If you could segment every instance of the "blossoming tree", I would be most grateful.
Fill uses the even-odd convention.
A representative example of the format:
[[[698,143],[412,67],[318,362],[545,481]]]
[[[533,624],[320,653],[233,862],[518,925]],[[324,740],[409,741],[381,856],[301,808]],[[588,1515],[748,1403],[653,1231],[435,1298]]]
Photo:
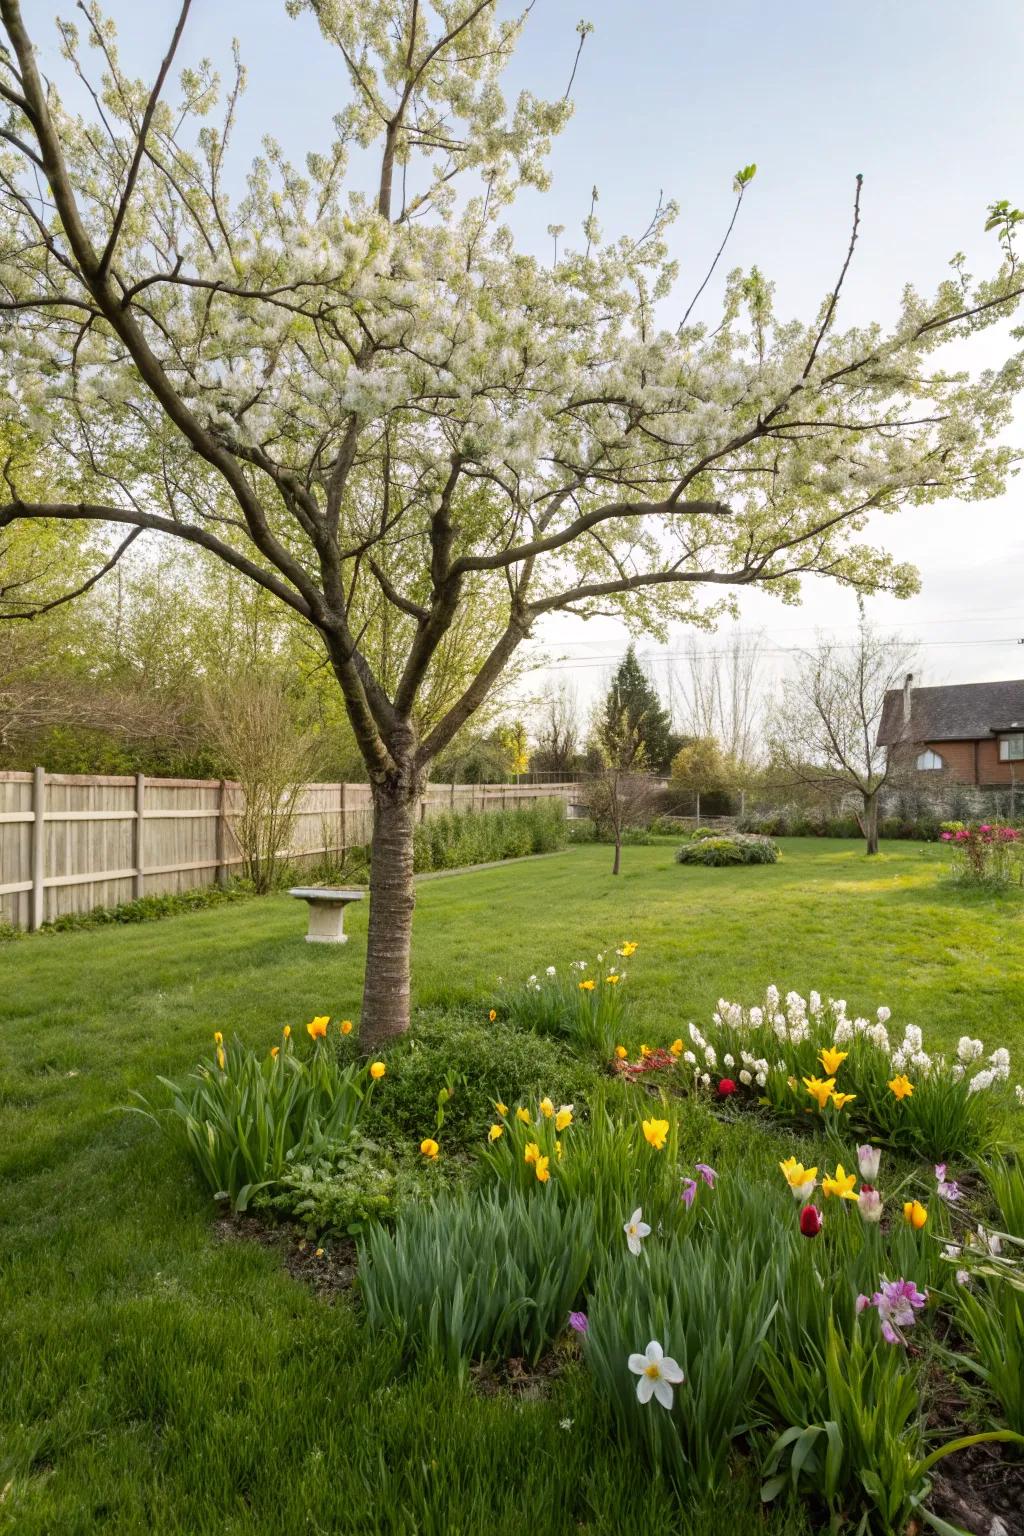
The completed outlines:
[[[19,0],[0,0],[0,159],[3,410],[46,437],[46,465],[9,458],[0,526],[36,519],[87,519],[109,528],[111,561],[142,530],[192,541],[266,588],[314,628],[339,683],[372,787],[375,812],[363,1031],[370,1044],[404,1030],[408,1023],[413,821],[429,764],[480,706],[516,649],[547,614],[617,612],[642,629],[715,615],[749,584],[795,599],[802,573],[821,573],[862,590],[912,591],[915,574],[859,538],[870,514],[943,496],[982,497],[1001,490],[1010,455],[994,443],[1020,379],[1016,360],[975,380],[940,366],[935,349],[1009,316],[1022,292],[1012,250],[1013,210],[996,211],[1004,255],[994,275],[975,283],[961,263],[931,298],[907,289],[894,325],[839,330],[836,312],[859,230],[859,180],[851,241],[837,278],[806,322],[777,320],[770,285],[758,271],[730,276],[715,324],[696,323],[678,289],[665,238],[676,208],[661,204],[637,238],[604,239],[591,206],[580,241],[541,261],[518,250],[507,219],[518,190],[546,186],[545,151],[572,108],[525,93],[506,105],[499,82],[526,17],[503,21],[490,0],[287,0],[291,13],[311,12],[350,81],[332,141],[298,168],[269,140],[239,199],[228,195],[230,140],[244,75],[238,63],[217,121],[218,81],[206,63],[171,80],[191,1],[185,0],[154,83],[132,80],[120,65],[113,27],[90,2],[78,27],[58,21],[65,65],[88,112],[80,116],[42,76]],[[485,660],[444,716],[424,728],[417,705],[462,601],[480,590],[502,622]],[[384,611],[400,663],[386,686],[366,639]],[[83,43],[94,46],[102,79],[93,81]]]

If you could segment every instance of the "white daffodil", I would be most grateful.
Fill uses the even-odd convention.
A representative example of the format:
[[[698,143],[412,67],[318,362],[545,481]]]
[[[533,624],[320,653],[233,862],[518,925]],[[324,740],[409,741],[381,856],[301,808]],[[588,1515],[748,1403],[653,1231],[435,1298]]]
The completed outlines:
[[[642,1208],[637,1208],[624,1226],[629,1251],[635,1255],[640,1255],[642,1248],[642,1240],[650,1234],[651,1226],[642,1220]]]
[[[642,1404],[648,1403],[653,1395],[665,1409],[671,1410],[673,1401],[673,1387],[684,1382],[684,1374],[675,1360],[665,1356],[661,1344],[653,1339],[648,1345],[644,1354],[634,1353],[628,1357],[628,1369],[640,1377],[637,1386],[637,1399]]]

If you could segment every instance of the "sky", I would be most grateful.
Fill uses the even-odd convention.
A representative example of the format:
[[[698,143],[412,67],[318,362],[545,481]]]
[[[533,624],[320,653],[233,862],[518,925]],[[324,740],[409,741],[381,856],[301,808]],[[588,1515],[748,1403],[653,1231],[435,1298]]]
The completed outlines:
[[[569,238],[589,209],[591,186],[600,188],[599,216],[606,235],[642,232],[662,192],[682,207],[670,238],[686,301],[702,280],[732,211],[732,174],[751,161],[758,165],[723,267],[758,265],[775,283],[779,315],[810,316],[833,284],[847,247],[855,175],[864,174],[860,242],[843,294],[839,324],[891,319],[906,281],[926,291],[944,278],[951,255],[962,250],[975,273],[995,268],[995,236],[983,232],[987,204],[1003,197],[1024,206],[1024,94],[1024,6],[1017,0],[856,0],[785,0],[781,6],[737,0],[536,0],[507,87],[561,97],[569,78],[581,16],[593,22],[575,80],[575,116],[554,146],[551,190],[525,196],[510,219],[524,248],[549,252],[548,224],[565,224]],[[911,509],[871,526],[874,539],[921,570],[922,593],[906,602],[880,596],[866,603],[872,621],[920,643],[918,680],[925,685],[1024,676],[1024,477],[996,501]],[[229,71],[231,39],[237,36],[250,79],[236,129],[235,170],[238,177],[268,131],[297,159],[328,142],[331,117],[345,99],[346,79],[308,16],[288,19],[283,0],[195,0],[181,58],[210,57]],[[742,592],[740,628],[763,634],[770,668],[780,670],[822,630],[848,641],[856,627],[855,596],[821,579],[810,579],[800,607],[785,607],[765,592]],[[531,688],[568,677],[585,705],[598,692],[629,637],[618,622],[558,617],[540,634]],[[149,79],[155,74],[178,13],[178,0],[107,0],[126,66]],[[62,78],[52,17],[73,14],[71,1],[22,0],[46,70]],[[661,684],[690,635],[677,626],[665,647],[640,636],[637,648]],[[958,364],[981,367],[1005,355],[1006,333],[988,332]],[[713,280],[693,318],[713,318],[721,288]],[[1010,439],[1024,445],[1024,410]]]

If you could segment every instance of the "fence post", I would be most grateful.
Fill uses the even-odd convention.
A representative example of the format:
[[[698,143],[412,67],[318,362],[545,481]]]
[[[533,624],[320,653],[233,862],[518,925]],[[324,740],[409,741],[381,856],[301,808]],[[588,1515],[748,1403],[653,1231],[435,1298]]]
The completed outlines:
[[[228,873],[226,859],[227,837],[227,819],[226,810],[227,788],[226,780],[222,778],[219,782],[215,839],[215,857],[217,862],[216,881],[219,887],[226,887]]]
[[[45,770],[38,765],[33,772],[32,804],[31,881],[29,927],[32,932],[38,930],[44,921],[45,903],[45,823],[46,779]]]
[[[341,782],[339,786],[339,851],[342,862],[347,857],[347,819],[346,796],[346,782]]]
[[[134,867],[133,894],[136,901],[144,896],[145,879],[144,862],[145,855],[144,832],[145,806],[145,774],[137,773],[135,777],[134,807],[135,813],[133,844],[133,863]]]

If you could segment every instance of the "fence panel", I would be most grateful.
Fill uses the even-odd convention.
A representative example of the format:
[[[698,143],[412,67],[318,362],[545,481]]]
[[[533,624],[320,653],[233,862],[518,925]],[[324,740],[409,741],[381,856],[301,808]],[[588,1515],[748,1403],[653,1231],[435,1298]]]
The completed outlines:
[[[243,862],[230,825],[243,806],[239,785],[224,781],[60,774],[0,772],[0,923],[31,929],[60,915],[114,905],[147,894],[176,893],[224,880]],[[373,818],[371,791],[367,784],[310,783],[299,791],[287,857],[307,861],[326,855],[337,857],[370,841]],[[456,810],[476,813],[528,804],[544,798],[573,799],[572,783],[528,783],[517,785],[429,785],[420,806],[421,819]]]

